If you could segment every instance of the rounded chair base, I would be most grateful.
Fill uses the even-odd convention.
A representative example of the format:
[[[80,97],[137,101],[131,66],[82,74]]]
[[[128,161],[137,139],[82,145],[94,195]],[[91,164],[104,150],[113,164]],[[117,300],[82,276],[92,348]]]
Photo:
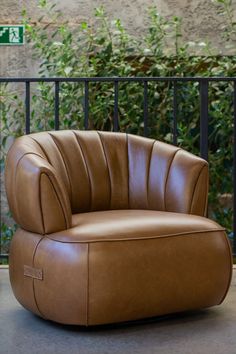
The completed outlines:
[[[96,240],[83,234],[76,237],[73,229],[67,230],[71,235],[66,243],[62,232],[43,236],[18,229],[12,240],[10,254],[10,279],[14,293],[19,302],[27,309],[44,318],[64,324],[91,325],[128,321],[213,306],[221,303],[226,295],[231,280],[232,262],[229,244],[223,228],[216,229],[216,224],[209,220],[201,217],[194,217],[195,222],[199,218],[199,230],[154,236],[142,235],[118,238],[113,235],[109,237],[101,236]]]

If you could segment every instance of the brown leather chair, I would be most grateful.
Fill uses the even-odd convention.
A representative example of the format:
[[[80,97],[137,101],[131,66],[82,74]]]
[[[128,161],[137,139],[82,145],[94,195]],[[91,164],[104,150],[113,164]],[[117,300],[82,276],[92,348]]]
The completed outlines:
[[[218,305],[224,300],[231,280],[232,261],[230,247],[224,229],[216,223],[206,218],[208,183],[208,165],[206,161],[179,148],[154,140],[127,134],[89,131],[61,131],[37,133],[18,138],[9,151],[6,164],[6,187],[9,204],[15,220],[20,226],[13,238],[10,251],[10,279],[15,296],[23,306],[43,318],[67,324],[93,325],[131,320]]]

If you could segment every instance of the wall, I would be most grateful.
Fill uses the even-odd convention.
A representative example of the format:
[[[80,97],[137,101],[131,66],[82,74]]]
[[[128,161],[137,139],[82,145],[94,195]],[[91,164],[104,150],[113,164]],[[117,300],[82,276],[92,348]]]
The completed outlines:
[[[114,1],[108,0],[57,0],[56,2],[59,9],[63,10],[64,19],[69,21],[71,26],[76,26],[81,20],[85,20],[92,16],[94,8],[100,5],[104,5],[110,17],[119,17],[122,21],[129,32],[137,36],[141,36],[145,30],[147,22],[145,12],[150,5],[156,5],[161,14],[169,16],[177,15],[183,17],[183,32],[184,38],[190,41],[194,41],[205,40],[207,37],[217,49],[217,53],[223,50],[226,55],[228,51],[225,47],[220,35],[223,22],[223,18],[216,15],[216,7],[211,0],[118,0]],[[37,71],[37,64],[31,58],[31,51],[30,46],[26,44],[24,47],[0,47],[0,76],[27,76],[36,75]],[[37,22],[37,19],[40,15],[40,11],[36,4],[37,0],[0,0],[0,24],[14,24],[20,22],[22,9],[26,8],[32,19],[32,22]],[[236,0],[233,0],[233,4],[236,18]]]

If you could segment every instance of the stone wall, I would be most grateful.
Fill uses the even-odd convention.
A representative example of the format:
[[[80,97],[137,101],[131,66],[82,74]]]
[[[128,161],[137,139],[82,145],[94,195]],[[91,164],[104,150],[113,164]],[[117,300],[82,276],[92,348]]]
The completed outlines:
[[[216,5],[210,0],[115,0],[117,1],[109,0],[56,0],[57,7],[63,11],[64,19],[69,21],[70,26],[75,26],[81,21],[92,17],[93,9],[98,6],[104,5],[108,14],[111,18],[115,18],[119,17],[130,33],[137,36],[141,36],[145,30],[147,23],[146,11],[149,6],[156,5],[160,13],[167,16],[177,15],[183,17],[183,31],[184,38],[190,41],[196,41],[209,39],[216,48],[218,53],[223,52],[227,54],[224,44],[220,35],[223,18],[216,15]],[[37,64],[31,58],[31,50],[28,44],[22,47],[0,47],[0,76],[29,76],[36,75],[37,71]],[[22,9],[26,8],[32,19],[32,22],[37,22],[37,19],[40,15],[40,10],[37,6],[37,0],[0,0],[0,24],[15,24],[20,22]],[[233,0],[233,5],[236,18],[236,0]]]

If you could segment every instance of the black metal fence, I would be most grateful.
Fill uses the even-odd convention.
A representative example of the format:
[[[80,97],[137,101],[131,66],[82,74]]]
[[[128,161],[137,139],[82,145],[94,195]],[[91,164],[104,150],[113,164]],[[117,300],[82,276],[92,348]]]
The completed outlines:
[[[140,82],[143,86],[143,112],[144,136],[148,136],[148,82],[171,82],[173,85],[173,144],[177,145],[178,135],[178,127],[177,114],[178,106],[177,102],[178,92],[178,83],[185,82],[195,82],[199,83],[199,94],[200,100],[199,104],[200,124],[200,156],[208,161],[208,127],[209,123],[208,102],[209,82],[228,82],[233,83],[234,90],[233,93],[233,115],[232,120],[234,127],[234,142],[236,142],[236,77],[149,77],[83,77],[78,78],[0,78],[0,83],[25,83],[25,134],[30,134],[31,100],[31,83],[45,82],[54,83],[54,120],[55,130],[60,130],[60,124],[59,110],[60,104],[60,83],[64,82],[77,83],[82,83],[84,86],[84,129],[89,129],[89,82],[111,82],[114,86],[114,108],[113,127],[114,131],[119,131],[119,125],[118,107],[119,103],[119,83],[123,82],[127,83],[134,82]],[[233,253],[236,257],[236,197],[234,197],[233,206]],[[236,143],[234,143],[233,154],[233,159],[234,163],[233,170],[233,188],[234,196],[236,196]],[[9,255],[3,255],[0,248],[0,258],[7,258]],[[0,240],[0,246],[1,248],[1,238]]]

